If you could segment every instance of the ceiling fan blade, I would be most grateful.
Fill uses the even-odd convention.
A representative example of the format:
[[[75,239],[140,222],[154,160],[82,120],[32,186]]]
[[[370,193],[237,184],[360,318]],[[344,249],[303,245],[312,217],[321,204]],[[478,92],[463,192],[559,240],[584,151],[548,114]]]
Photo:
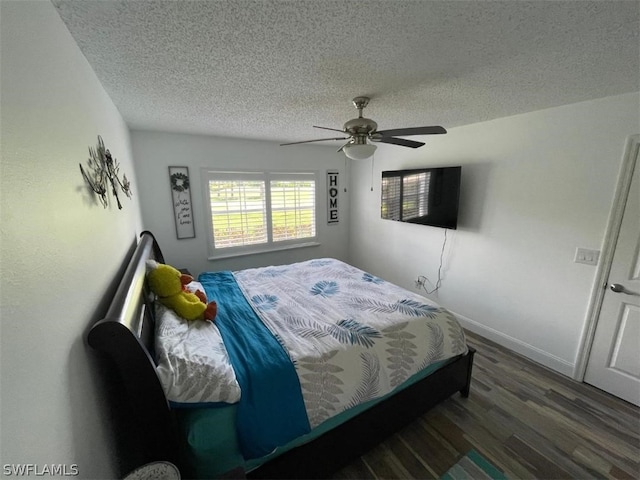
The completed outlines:
[[[337,140],[342,140],[350,138],[348,137],[337,137],[335,138],[327,138],[311,140],[295,142],[285,143],[279,145],[282,146],[307,143],[322,141]]]
[[[399,136],[424,135],[433,134],[443,134],[447,133],[446,129],[440,126],[428,126],[424,127],[404,128],[399,129],[395,129],[380,131],[375,132],[380,134],[384,137]]]
[[[379,142],[403,146],[413,148],[417,148],[424,145],[426,143],[409,140],[392,137],[381,137],[375,140]]]
[[[345,133],[344,130],[336,129],[327,127],[317,126],[314,125],[313,128],[323,129],[328,130],[335,131],[343,133]]]

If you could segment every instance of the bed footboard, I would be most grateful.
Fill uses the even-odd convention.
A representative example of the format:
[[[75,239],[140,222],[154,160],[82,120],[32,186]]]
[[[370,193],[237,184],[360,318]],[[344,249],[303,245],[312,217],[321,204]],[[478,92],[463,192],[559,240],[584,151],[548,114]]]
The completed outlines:
[[[465,397],[469,395],[472,367],[475,350],[470,346],[468,352],[422,380],[392,396],[311,442],[296,448],[268,462],[247,474],[248,478],[295,478],[299,479],[316,478],[326,478],[355,459],[367,452],[385,439],[458,391]]]

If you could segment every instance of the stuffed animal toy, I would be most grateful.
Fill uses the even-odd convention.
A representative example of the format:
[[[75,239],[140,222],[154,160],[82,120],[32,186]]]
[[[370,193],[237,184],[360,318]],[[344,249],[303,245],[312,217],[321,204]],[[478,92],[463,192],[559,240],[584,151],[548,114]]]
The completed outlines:
[[[208,302],[205,293],[200,290],[194,293],[187,291],[185,286],[194,280],[190,275],[183,274],[172,266],[149,260],[147,263],[148,270],[147,277],[148,284],[151,290],[158,296],[158,300],[167,307],[173,310],[181,317],[187,320],[206,320],[213,321],[217,313],[217,305],[215,301]]]

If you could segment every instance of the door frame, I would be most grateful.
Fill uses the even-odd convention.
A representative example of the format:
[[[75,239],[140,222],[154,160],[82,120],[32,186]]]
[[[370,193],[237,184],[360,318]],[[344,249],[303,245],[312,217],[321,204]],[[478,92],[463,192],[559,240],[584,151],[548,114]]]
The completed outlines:
[[[597,268],[588,306],[586,324],[579,344],[577,360],[574,369],[573,379],[583,382],[605,293],[617,242],[622,223],[625,208],[631,184],[633,171],[640,151],[640,135],[636,134],[627,138],[623,159],[619,174],[612,207],[605,232],[600,260]]]

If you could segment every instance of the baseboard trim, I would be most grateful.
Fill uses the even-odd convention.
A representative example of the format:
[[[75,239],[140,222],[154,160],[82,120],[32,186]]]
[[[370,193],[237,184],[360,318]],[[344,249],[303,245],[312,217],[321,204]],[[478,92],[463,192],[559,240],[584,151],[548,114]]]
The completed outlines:
[[[482,336],[498,344],[568,377],[573,378],[575,368],[575,364],[569,362],[556,356],[520,340],[509,336],[503,333],[479,323],[465,316],[452,312],[456,317],[464,328],[472,332]]]

